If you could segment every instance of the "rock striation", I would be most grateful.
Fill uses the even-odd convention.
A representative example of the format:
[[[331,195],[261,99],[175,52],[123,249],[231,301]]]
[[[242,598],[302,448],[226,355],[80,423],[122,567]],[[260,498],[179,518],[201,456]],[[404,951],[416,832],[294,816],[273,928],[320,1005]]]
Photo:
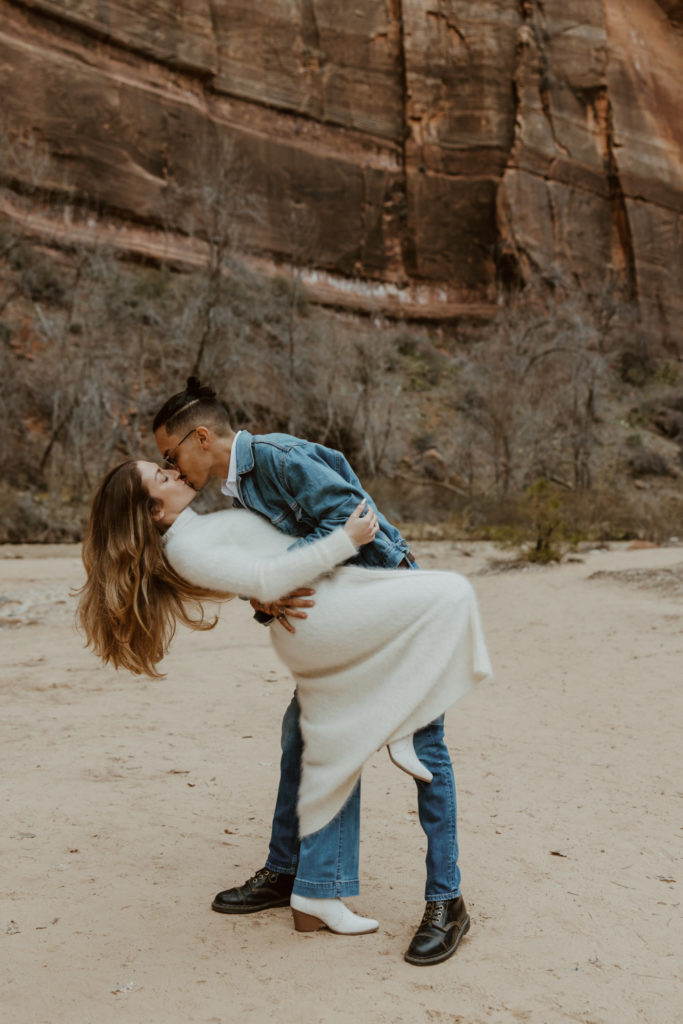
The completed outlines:
[[[534,276],[570,275],[589,292],[607,284],[657,318],[674,344],[683,342],[683,320],[683,4],[670,0],[373,0],[343,6],[332,0],[144,0],[0,0],[0,89],[2,100],[4,211],[31,229],[67,242],[102,240],[157,259],[200,264],[215,233],[265,271],[297,265],[314,299],[355,309],[434,318],[491,312],[509,289]]]

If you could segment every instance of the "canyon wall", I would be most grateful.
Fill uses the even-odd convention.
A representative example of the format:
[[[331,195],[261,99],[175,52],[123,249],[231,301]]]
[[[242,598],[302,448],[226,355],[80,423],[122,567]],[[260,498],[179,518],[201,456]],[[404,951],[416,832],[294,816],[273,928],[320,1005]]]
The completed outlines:
[[[105,242],[135,254],[182,264],[201,264],[218,223],[226,244],[268,274],[296,265],[313,299],[354,309],[423,318],[491,314],[508,290],[535,276],[570,276],[588,292],[608,285],[658,319],[671,341],[683,344],[683,4],[672,0],[373,0],[345,5],[327,0],[58,0],[0,0],[0,86],[3,139],[1,208],[21,227],[67,244]]]

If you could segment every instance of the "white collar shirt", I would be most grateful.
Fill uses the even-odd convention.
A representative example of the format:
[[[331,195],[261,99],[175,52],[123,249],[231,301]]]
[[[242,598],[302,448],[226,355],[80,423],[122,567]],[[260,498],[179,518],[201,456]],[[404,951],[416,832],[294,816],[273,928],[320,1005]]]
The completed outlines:
[[[233,440],[231,451],[228,473],[227,478],[221,484],[221,493],[227,496],[235,498],[239,497],[237,486],[236,441],[242,431],[237,431]]]

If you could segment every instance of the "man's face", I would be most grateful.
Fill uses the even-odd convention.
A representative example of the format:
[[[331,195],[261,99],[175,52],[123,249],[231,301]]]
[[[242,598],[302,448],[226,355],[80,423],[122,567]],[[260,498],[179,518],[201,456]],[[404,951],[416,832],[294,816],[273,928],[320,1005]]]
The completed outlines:
[[[173,431],[169,434],[164,425],[155,432],[155,439],[162,458],[171,464],[180,474],[183,480],[197,491],[205,486],[211,474],[212,460],[210,435],[206,427],[197,427],[187,431]]]

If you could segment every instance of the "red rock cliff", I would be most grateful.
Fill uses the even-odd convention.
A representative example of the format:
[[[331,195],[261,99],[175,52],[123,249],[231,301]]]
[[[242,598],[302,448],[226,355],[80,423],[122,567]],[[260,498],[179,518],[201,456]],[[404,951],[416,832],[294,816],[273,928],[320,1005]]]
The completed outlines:
[[[537,273],[570,273],[589,291],[613,273],[615,286],[658,316],[673,337],[682,330],[683,90],[683,5],[675,0],[431,0],[369,0],[349,5],[333,0],[137,0],[0,0],[0,88],[6,140],[4,205],[15,217],[65,240],[98,237],[159,258],[201,262],[208,228],[195,197],[213,187],[228,163],[232,218],[242,225],[238,245],[266,270],[288,262],[305,266],[308,288],[321,300],[430,318],[492,309],[503,287]],[[235,194],[246,190],[258,215],[248,219]]]

